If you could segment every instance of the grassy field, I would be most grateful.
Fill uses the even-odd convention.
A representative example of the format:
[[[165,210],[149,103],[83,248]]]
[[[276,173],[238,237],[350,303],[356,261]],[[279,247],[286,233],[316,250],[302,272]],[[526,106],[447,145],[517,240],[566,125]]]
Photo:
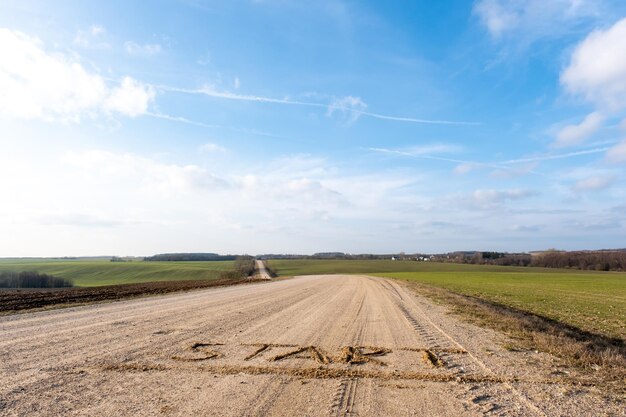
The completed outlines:
[[[299,259],[295,260],[271,260],[267,263],[279,276],[289,276],[319,274],[338,274],[394,272],[448,272],[481,271],[486,269],[490,271],[525,271],[529,269],[522,267],[506,267],[462,264],[407,261],[375,260],[334,260]],[[534,268],[535,271],[553,272],[554,269]]]
[[[269,263],[270,267],[282,276],[333,273],[360,273],[418,282],[451,290],[462,294],[475,296],[570,324],[587,331],[626,339],[626,273],[595,272],[541,268],[506,267],[402,261],[300,260],[276,260]]]
[[[124,262],[111,262],[107,260],[57,260],[43,259],[13,260],[5,259],[0,261],[0,271],[35,271],[73,280],[75,286],[98,286],[120,284],[161,281],[198,280],[209,280],[218,279],[221,272],[233,270],[234,261],[188,262],[146,262],[142,261]]]

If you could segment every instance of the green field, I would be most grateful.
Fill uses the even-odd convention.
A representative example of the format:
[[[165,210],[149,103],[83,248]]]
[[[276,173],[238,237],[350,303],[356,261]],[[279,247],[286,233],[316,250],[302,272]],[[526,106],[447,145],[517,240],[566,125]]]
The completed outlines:
[[[137,260],[132,262],[111,262],[107,260],[74,260],[22,259],[18,260],[2,259],[0,263],[0,271],[35,271],[73,280],[75,286],[96,286],[159,281],[196,280],[207,280],[218,279],[221,272],[233,270],[234,261],[177,262],[146,262]]]
[[[598,272],[541,268],[508,267],[403,261],[301,260],[276,260],[268,263],[278,274],[282,276],[333,273],[360,273],[418,282],[448,289],[463,294],[475,296],[534,313],[570,324],[585,330],[610,336],[626,339],[626,273]]]
[[[339,274],[393,272],[447,272],[480,271],[486,270],[493,271],[526,271],[530,269],[523,267],[506,267],[464,264],[406,261],[376,260],[330,260],[308,259],[297,259],[293,260],[269,260],[268,265],[281,276],[290,276],[320,274]],[[555,269],[539,268],[535,268],[531,270],[552,273]]]

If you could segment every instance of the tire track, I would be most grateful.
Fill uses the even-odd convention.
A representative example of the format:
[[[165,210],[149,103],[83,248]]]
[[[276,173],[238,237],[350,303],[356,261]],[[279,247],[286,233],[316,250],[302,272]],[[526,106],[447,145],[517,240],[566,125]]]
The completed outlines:
[[[330,415],[338,417],[349,417],[358,415],[355,411],[355,405],[357,393],[357,389],[359,384],[359,378],[354,377],[352,378],[346,378],[341,380],[338,385],[331,408]],[[350,340],[350,347],[357,346],[362,343],[369,321],[368,315],[363,312],[365,304],[365,296],[362,296],[358,303],[358,307],[354,315],[354,322],[359,323],[358,330]],[[365,320],[359,320],[360,316],[365,318]],[[348,347],[343,347],[344,350]]]
[[[0,415],[134,416],[145,417],[168,413],[172,415],[268,416],[285,415],[374,416],[389,415],[458,416],[483,415],[532,416],[545,414],[515,388],[546,401],[546,413],[573,417],[621,414],[620,402],[610,403],[583,380],[552,375],[549,362],[503,351],[485,360],[498,374],[481,362],[480,349],[493,347],[490,332],[481,332],[485,341],[472,340],[472,328],[443,315],[438,307],[391,281],[357,276],[338,275],[305,277],[219,292],[208,291],[104,305],[0,319],[0,340],[10,343],[0,350]],[[529,368],[516,370],[517,363]]]
[[[430,344],[428,348],[433,351],[436,352],[447,344],[452,345],[460,351],[466,352],[467,357],[471,358],[471,362],[483,372],[490,377],[496,378],[499,376],[483,362],[470,352],[447,332],[440,327],[430,319],[423,309],[417,303],[414,297],[406,296],[411,305],[407,306],[408,303],[403,301],[401,296],[396,298],[396,304],[413,328]],[[485,415],[499,410],[503,407],[492,401],[492,396],[487,393],[476,395],[470,400],[472,404],[478,406]],[[529,411],[538,416],[546,417],[546,414],[529,399],[509,382],[502,382],[506,386]],[[457,359],[449,353],[442,352],[438,355],[442,358],[447,369],[451,370],[457,375],[465,373],[465,369]],[[420,317],[421,321],[416,319],[409,310],[409,307],[417,311]],[[395,283],[389,283],[389,285],[395,286]]]
[[[256,416],[263,417],[267,416],[274,405],[274,400],[280,396],[285,390],[287,386],[287,382],[280,377],[272,377],[269,381],[263,384],[260,392],[255,396],[253,401],[250,401],[250,408],[242,415],[249,416]]]
[[[341,380],[335,394],[333,404],[330,415],[337,417],[343,417],[358,416],[358,414],[354,411],[358,378],[348,378]]]

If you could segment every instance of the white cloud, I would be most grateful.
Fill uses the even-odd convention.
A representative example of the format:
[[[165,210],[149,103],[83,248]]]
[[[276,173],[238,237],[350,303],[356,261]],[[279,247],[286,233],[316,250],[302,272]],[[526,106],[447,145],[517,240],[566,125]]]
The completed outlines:
[[[472,196],[473,202],[482,207],[488,207],[500,204],[510,200],[518,200],[530,197],[537,194],[535,191],[519,189],[505,190],[483,189],[475,190]]]
[[[102,76],[87,70],[75,59],[59,53],[45,51],[41,41],[16,31],[0,28],[0,92],[0,118],[39,119],[50,121],[78,122],[83,118],[93,118],[103,112],[109,113],[113,112],[134,117],[146,112],[148,105],[154,98],[154,91],[129,77],[125,77],[120,85],[111,89]]]
[[[201,146],[200,149],[203,152],[211,153],[218,152],[225,152],[226,150],[225,148],[221,146],[214,143],[206,143]]]
[[[158,54],[162,51],[162,46],[159,44],[144,44],[142,45],[132,41],[127,41],[124,45],[125,50],[129,55],[142,56],[152,56]]]
[[[483,23],[488,29],[492,36],[497,37],[501,36],[503,32],[513,29],[519,22],[519,16],[515,11],[508,8],[501,1],[495,0],[483,0],[476,3],[474,10],[478,15]]]
[[[338,192],[324,185],[319,181],[308,178],[298,178],[290,180],[284,185],[283,189],[278,191],[279,196],[281,193],[283,198],[293,199],[296,198],[303,202],[319,204],[321,203],[340,204],[342,203],[342,195]]]
[[[615,163],[619,163],[626,162],[626,139],[620,142],[616,145],[608,150],[606,155],[606,159],[610,162]]]
[[[349,124],[355,122],[367,107],[366,103],[362,101],[360,97],[346,96],[344,97],[335,99],[328,105],[327,115],[332,116],[336,112],[342,113],[346,118],[346,122]]]
[[[59,119],[78,119],[83,114],[96,110],[106,96],[107,88],[102,78],[88,72],[78,63],[58,54],[49,54],[44,51],[40,41],[23,34],[5,29],[0,29],[0,92],[0,117]]]
[[[502,179],[507,179],[514,178],[526,175],[530,173],[534,173],[535,168],[538,166],[538,162],[530,162],[532,163],[521,164],[513,166],[509,168],[501,168],[493,170],[489,175],[491,178]]]
[[[62,225],[80,227],[116,227],[126,225],[138,224],[139,221],[114,219],[86,213],[59,213],[55,214],[50,214],[39,217],[39,221],[43,224],[50,225]]]
[[[580,192],[600,190],[608,187],[615,181],[615,177],[612,175],[607,175],[603,176],[596,176],[581,180],[577,181],[573,187],[574,191]]]
[[[601,126],[605,119],[605,118],[600,112],[592,112],[586,116],[582,122],[578,124],[568,125],[559,130],[556,136],[556,139],[552,146],[559,147],[564,147],[578,145],[584,141],[587,138],[596,132]]]
[[[453,171],[455,174],[459,174],[462,175],[467,174],[476,169],[481,167],[481,165],[469,162],[465,162],[459,164],[455,167]]]
[[[534,233],[539,231],[543,228],[542,227],[534,225],[515,225],[510,228],[510,229],[517,232],[532,232]]]
[[[618,110],[626,108],[626,18],[623,18],[608,29],[594,31],[590,34],[577,46],[572,54],[569,64],[560,75],[561,82],[570,93],[580,95],[590,102],[595,103],[598,107],[613,110]]]
[[[226,181],[211,174],[204,168],[194,165],[180,165],[160,163],[151,159],[131,154],[122,154],[99,150],[92,150],[88,151],[68,153],[63,161],[82,170],[82,174],[90,177],[97,183],[104,183],[110,186],[121,182],[127,184],[136,189],[158,194],[163,193],[187,193],[202,190],[210,190],[227,187]]]
[[[103,26],[99,25],[92,25],[90,28],[90,32],[92,36],[96,36],[106,33],[106,29]]]
[[[90,26],[87,30],[78,30],[74,38],[73,43],[78,46],[83,48],[102,49],[108,48],[111,46],[101,38],[106,34],[106,30],[103,26],[94,24]]]
[[[500,39],[508,35],[517,42],[529,44],[540,38],[554,38],[567,34],[585,21],[597,21],[608,14],[604,0],[479,0],[475,3],[474,12],[479,18],[481,22],[487,29],[492,37]]]
[[[240,87],[240,81],[239,77],[235,77],[234,82],[234,87],[235,89],[239,89]]]
[[[129,77],[125,77],[119,86],[113,89],[108,97],[103,104],[104,109],[111,112],[117,112],[130,117],[136,117],[146,113],[148,108],[149,103],[153,101],[155,96],[155,91],[151,86],[147,86]]]
[[[560,222],[598,214],[598,210],[580,206],[576,213],[561,209],[569,204],[547,194],[543,200],[523,200],[536,193],[523,189],[484,189],[445,197],[445,193],[458,188],[459,184],[418,167],[404,169],[397,166],[364,174],[345,161],[330,161],[317,157],[298,155],[236,165],[211,160],[203,165],[102,150],[82,151],[65,154],[65,144],[56,143],[37,148],[33,142],[19,144],[21,152],[0,153],[0,177],[13,179],[4,183],[11,204],[0,204],[0,228],[21,238],[0,246],[6,255],[56,255],[110,253],[147,254],[166,251],[202,251],[208,247],[220,252],[308,252],[323,251],[330,241],[340,250],[359,252],[407,251],[418,246],[430,251],[445,251],[496,244],[495,249],[518,250],[546,246],[554,233],[561,239]],[[537,237],[521,242],[518,237],[501,240],[502,232],[513,225],[545,226],[550,238]],[[623,233],[622,228],[598,239],[604,241],[618,242]],[[572,177],[572,182],[587,177],[611,174],[603,171]],[[458,240],[459,233],[467,233],[467,239]],[[598,202],[584,200],[591,208]],[[562,233],[570,237],[571,226]]]

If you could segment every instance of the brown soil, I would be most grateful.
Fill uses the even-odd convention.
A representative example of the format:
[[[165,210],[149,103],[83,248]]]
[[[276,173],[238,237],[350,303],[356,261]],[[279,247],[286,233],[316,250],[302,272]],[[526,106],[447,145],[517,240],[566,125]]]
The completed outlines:
[[[186,291],[207,288],[243,284],[258,281],[249,279],[234,280],[228,279],[218,280],[191,280],[164,282],[152,282],[92,287],[79,287],[59,289],[9,289],[0,291],[0,314],[17,311],[82,304],[138,297],[148,295],[155,295],[181,291]]]

